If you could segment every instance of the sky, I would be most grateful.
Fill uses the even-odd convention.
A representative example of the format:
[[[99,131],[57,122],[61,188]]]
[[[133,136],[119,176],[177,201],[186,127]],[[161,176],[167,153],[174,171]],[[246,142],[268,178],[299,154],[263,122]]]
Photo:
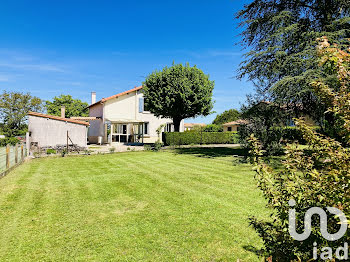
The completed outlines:
[[[185,120],[185,122],[211,123],[217,114],[232,108],[239,109],[244,102],[247,94],[253,92],[253,85],[249,81],[236,79],[237,70],[246,50],[239,43],[241,39],[237,21],[234,14],[250,1],[228,0],[126,1],[53,0],[38,1],[2,0],[0,11],[0,90],[28,92],[45,100],[51,100],[55,96],[67,93],[90,104],[92,91],[97,92],[97,99],[113,95],[140,85],[147,75],[173,63],[189,63],[200,68],[215,81],[213,96],[215,113],[208,116]]]

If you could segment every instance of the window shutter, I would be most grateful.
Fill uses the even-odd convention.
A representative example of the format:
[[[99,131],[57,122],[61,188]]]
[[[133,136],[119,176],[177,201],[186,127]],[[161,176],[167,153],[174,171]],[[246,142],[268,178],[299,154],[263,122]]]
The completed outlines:
[[[142,113],[144,110],[144,98],[139,98],[139,113]]]

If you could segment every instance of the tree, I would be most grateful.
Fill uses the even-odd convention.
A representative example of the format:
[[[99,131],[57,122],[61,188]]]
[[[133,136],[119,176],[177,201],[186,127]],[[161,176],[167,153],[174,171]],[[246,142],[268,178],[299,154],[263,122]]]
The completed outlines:
[[[228,122],[238,120],[240,116],[240,112],[234,109],[231,109],[227,110],[222,113],[217,115],[215,119],[214,119],[212,123],[217,125],[221,125]]]
[[[150,112],[159,117],[170,117],[173,121],[175,131],[178,132],[180,127],[180,122],[186,118],[196,117],[200,115],[206,116],[211,113],[213,107],[212,96],[214,85],[214,81],[209,81],[209,76],[204,74],[203,71],[194,66],[192,67],[188,64],[184,65],[180,64],[174,64],[170,67],[166,67],[161,71],[156,71],[149,75],[143,83],[143,90],[145,101]]]
[[[212,124],[208,124],[210,125],[206,125],[205,128],[204,126],[202,130],[205,132],[223,132],[223,128],[222,125]]]
[[[304,109],[308,109],[308,114],[320,123],[323,118],[326,106],[322,103],[309,84],[315,79],[325,77],[324,72],[316,65],[317,57],[315,49],[317,37],[327,36],[332,43],[338,43],[340,48],[345,48],[346,38],[350,37],[350,2],[345,0],[254,0],[238,13],[237,17],[242,20],[241,25],[244,29],[242,44],[252,50],[247,53],[239,71],[239,78],[246,77],[254,83],[259,93],[264,95],[270,101],[293,105],[297,116],[301,103]],[[328,82],[329,78],[323,80]],[[331,116],[327,115],[331,121]]]
[[[67,118],[77,116],[85,117],[88,116],[88,103],[82,101],[78,99],[73,99],[71,95],[62,95],[58,97],[54,97],[52,102],[48,101],[46,103],[46,107],[48,114],[59,116],[61,115],[61,107],[65,105],[65,115]]]
[[[288,146],[286,159],[283,163],[283,167],[275,172],[260,158],[263,154],[260,144],[254,136],[250,137],[252,159],[256,166],[258,184],[268,201],[268,206],[273,209],[272,218],[267,222],[252,218],[251,223],[263,240],[265,245],[265,254],[275,261],[310,261],[310,257],[319,262],[313,253],[315,242],[319,251],[328,246],[334,250],[345,243],[350,241],[350,234],[349,229],[341,239],[332,241],[323,237],[320,231],[320,224],[317,220],[313,220],[311,235],[303,241],[294,240],[289,233],[289,210],[293,208],[299,221],[304,219],[307,210],[312,207],[334,207],[340,209],[348,218],[350,214],[350,149],[341,145],[341,143],[335,140],[317,133],[310,127],[305,124],[302,119],[297,119],[296,123],[298,128],[302,133],[308,145],[308,149],[302,149],[297,145]],[[343,130],[343,140],[350,141],[350,53],[342,51],[337,45],[330,45],[326,37],[319,39],[318,54],[320,58],[320,68],[325,74],[334,76],[337,82],[336,89],[331,88],[323,78],[317,80],[311,83],[313,90],[327,105],[329,111],[335,114],[339,128]],[[327,231],[331,233],[338,232],[340,226],[339,217],[328,212]],[[299,222],[296,226],[296,232],[304,232],[304,224]],[[290,200],[294,202],[294,206],[290,207]]]
[[[260,143],[261,143],[266,155],[280,155],[283,151],[283,131],[282,127],[284,127],[289,117],[284,107],[274,103],[263,101],[254,100],[254,97],[249,97],[247,105],[242,106],[242,114],[243,118],[247,120],[248,124],[242,125],[238,132],[240,136],[241,142],[244,146],[247,146],[246,141],[250,134],[254,134],[255,137],[259,139]]]
[[[0,115],[2,119],[4,124],[2,128],[6,136],[11,137],[25,134],[26,125],[25,123],[28,111],[36,111],[40,112],[43,107],[43,103],[40,98],[31,96],[29,93],[11,92],[4,91],[0,96]]]

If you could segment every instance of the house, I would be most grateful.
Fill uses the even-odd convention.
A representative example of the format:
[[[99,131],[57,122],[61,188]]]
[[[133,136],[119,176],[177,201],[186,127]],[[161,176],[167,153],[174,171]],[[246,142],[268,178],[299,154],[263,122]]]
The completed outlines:
[[[247,120],[239,119],[238,120],[229,122],[228,123],[224,123],[223,126],[223,131],[226,132],[232,132],[230,131],[236,132],[238,131],[240,126],[243,125],[249,124]]]
[[[195,128],[205,127],[207,125],[203,123],[184,123],[184,130],[187,131],[193,130]]]
[[[161,125],[165,125],[164,131],[169,132],[174,131],[172,120],[173,119],[156,117],[156,116],[147,110],[147,101],[144,101],[142,90],[142,86],[139,86],[121,93],[100,100],[96,102],[96,93],[92,91],[91,98],[91,104],[89,107],[89,117],[96,119],[90,120],[90,126],[88,134],[88,139],[90,143],[107,143],[111,144],[116,143],[155,143],[158,139],[158,135],[156,131]],[[184,131],[184,124],[181,120],[180,132]]]
[[[74,144],[78,146],[83,148],[87,147],[87,133],[89,124],[88,122],[75,120],[69,118],[65,118],[61,113],[61,117],[55,116],[34,112],[28,112],[28,125],[29,139],[30,145],[34,145],[40,147],[55,147],[58,145],[66,145],[68,137],[68,144]]]

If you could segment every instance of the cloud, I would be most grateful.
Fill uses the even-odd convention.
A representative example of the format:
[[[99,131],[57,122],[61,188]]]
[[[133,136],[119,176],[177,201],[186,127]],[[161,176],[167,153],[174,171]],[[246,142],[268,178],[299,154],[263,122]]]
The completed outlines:
[[[0,67],[3,67],[13,69],[27,70],[34,71],[38,71],[57,72],[65,72],[65,70],[57,66],[48,64],[24,64],[6,63],[1,63],[0,61]]]
[[[230,57],[235,57],[243,55],[243,53],[239,52],[223,51],[222,51],[213,50],[208,52],[209,55],[215,57],[221,56]]]
[[[222,57],[226,57],[230,58],[242,56],[244,53],[236,51],[225,50],[209,49],[207,50],[200,51],[184,50],[179,50],[173,51],[179,53],[180,53],[200,59],[203,58],[209,58]]]
[[[9,82],[10,80],[10,78],[8,76],[4,75],[0,75],[0,82]]]

